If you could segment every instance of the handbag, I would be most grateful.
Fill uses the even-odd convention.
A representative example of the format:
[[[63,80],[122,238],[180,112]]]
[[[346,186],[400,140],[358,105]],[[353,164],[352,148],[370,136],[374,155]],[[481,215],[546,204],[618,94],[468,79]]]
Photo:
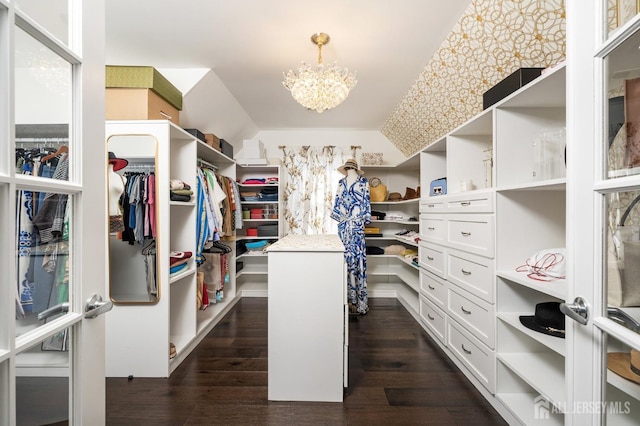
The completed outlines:
[[[380,202],[385,201],[387,193],[387,187],[383,184],[380,179],[376,177],[372,177],[369,181],[370,191],[370,202]]]
[[[607,289],[608,303],[613,306],[622,307],[640,307],[640,286],[638,283],[638,277],[640,273],[640,242],[623,241],[623,248],[622,263],[620,260],[616,261],[616,255],[612,253],[607,257],[615,261],[608,261],[608,274]]]

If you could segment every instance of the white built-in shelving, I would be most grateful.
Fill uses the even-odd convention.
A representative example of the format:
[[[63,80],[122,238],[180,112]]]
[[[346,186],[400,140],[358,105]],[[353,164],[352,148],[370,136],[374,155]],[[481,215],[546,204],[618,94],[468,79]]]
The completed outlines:
[[[115,303],[113,310],[106,317],[106,376],[168,377],[231,307],[237,301],[234,281],[225,285],[225,298],[203,310],[197,310],[197,265],[193,256],[186,269],[173,274],[169,274],[169,252],[174,251],[196,252],[196,205],[195,198],[187,202],[171,201],[169,197],[169,179],[179,179],[195,190],[198,158],[216,166],[219,173],[235,179],[235,162],[169,121],[163,120],[137,121],[107,121],[106,126],[106,140],[124,135],[128,138],[137,137],[154,141],[156,186],[157,260],[156,274],[159,290],[157,300],[143,300],[139,297],[127,297],[126,286],[110,285],[106,291]],[[144,265],[120,262],[118,268],[132,269],[122,271],[119,276],[128,275],[136,277],[144,276]],[[170,343],[176,346],[176,356],[170,359],[169,352]],[[120,157],[127,158],[127,152],[117,152]],[[139,284],[146,280],[133,280]],[[111,246],[118,247],[112,239]],[[119,242],[120,247],[127,245]],[[140,246],[133,249],[139,251]]]
[[[236,173],[240,192],[252,192],[258,194],[265,188],[278,188],[277,192],[278,196],[277,201],[264,201],[259,199],[254,201],[240,200],[242,207],[245,212],[242,229],[236,230],[236,266],[235,281],[239,294],[245,297],[266,297],[268,293],[267,283],[268,265],[268,254],[263,251],[243,251],[242,245],[248,242],[266,241],[270,244],[278,240],[282,235],[283,231],[282,220],[284,213],[282,206],[281,168],[280,164],[252,165],[244,165],[236,164]],[[254,183],[248,184],[242,183],[250,179],[270,179],[270,183],[258,184]],[[263,233],[266,227],[275,228],[275,232]],[[248,229],[254,230],[258,235],[248,235]],[[252,210],[259,213],[259,218],[255,212],[252,216]]]

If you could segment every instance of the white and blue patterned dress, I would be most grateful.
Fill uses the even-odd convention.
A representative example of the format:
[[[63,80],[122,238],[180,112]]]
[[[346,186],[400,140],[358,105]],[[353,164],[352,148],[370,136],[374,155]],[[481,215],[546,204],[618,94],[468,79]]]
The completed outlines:
[[[345,177],[340,180],[331,217],[338,222],[338,233],[345,247],[345,259],[348,267],[347,288],[349,302],[353,305],[358,313],[366,314],[368,310],[368,304],[366,270],[366,251],[364,227],[371,222],[370,196],[368,180],[359,174],[357,180],[349,186]]]

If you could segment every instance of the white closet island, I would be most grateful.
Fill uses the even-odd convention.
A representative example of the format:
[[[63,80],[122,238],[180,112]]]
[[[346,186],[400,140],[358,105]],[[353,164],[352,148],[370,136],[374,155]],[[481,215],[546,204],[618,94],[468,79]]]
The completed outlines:
[[[346,296],[346,266],[344,258],[344,246],[337,235],[289,235],[270,246],[268,250],[268,400],[341,402],[347,382],[348,342],[348,310]]]

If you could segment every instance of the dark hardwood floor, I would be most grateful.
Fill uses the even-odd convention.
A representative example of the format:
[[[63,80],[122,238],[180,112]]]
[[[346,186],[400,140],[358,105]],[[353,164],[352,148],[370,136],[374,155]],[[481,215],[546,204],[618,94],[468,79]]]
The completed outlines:
[[[504,421],[449,359],[442,352],[396,299],[370,299],[370,312],[364,316],[350,316],[349,387],[346,391],[343,403],[295,402],[273,402],[267,400],[267,298],[243,298],[227,315],[168,379],[127,378],[107,378],[107,425],[471,425],[506,425]]]

